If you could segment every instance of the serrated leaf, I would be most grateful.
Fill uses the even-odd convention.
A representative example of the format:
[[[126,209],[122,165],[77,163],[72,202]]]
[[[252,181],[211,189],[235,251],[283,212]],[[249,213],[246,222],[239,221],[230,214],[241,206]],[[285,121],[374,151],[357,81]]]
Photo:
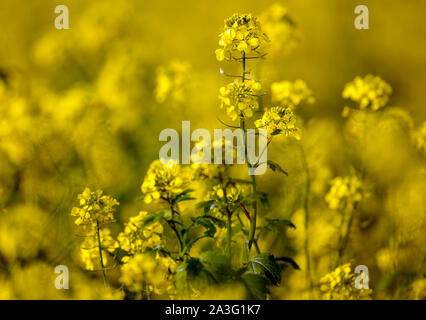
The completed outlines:
[[[267,287],[268,283],[268,281],[264,278],[258,275],[251,273],[244,273],[241,277],[241,279],[244,284],[248,290],[255,299],[264,300],[265,300],[269,291]]]
[[[221,282],[226,280],[231,275],[232,271],[229,263],[229,259],[219,251],[207,251],[200,254],[199,258],[201,263],[208,272],[214,277],[217,282]]]
[[[253,273],[264,277],[269,280],[271,284],[276,285],[280,284],[281,278],[281,267],[276,261],[273,255],[269,253],[262,253],[254,258],[248,264],[248,271]]]
[[[175,285],[178,290],[182,291],[186,291],[190,285],[194,288],[201,289],[207,286],[216,282],[214,278],[209,271],[207,271],[199,259],[195,258],[190,258],[188,261],[184,262],[178,266],[177,271],[175,277]]]

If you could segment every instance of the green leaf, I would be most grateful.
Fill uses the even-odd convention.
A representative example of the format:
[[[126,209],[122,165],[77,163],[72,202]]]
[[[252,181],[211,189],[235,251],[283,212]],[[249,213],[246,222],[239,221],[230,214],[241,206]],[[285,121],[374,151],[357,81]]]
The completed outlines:
[[[283,227],[289,227],[295,229],[296,229],[296,227],[290,220],[284,219],[272,219],[266,218],[267,224],[263,227],[269,231],[278,232],[276,233],[281,232]],[[277,227],[281,227],[281,231],[279,228]]]
[[[203,209],[204,213],[204,214],[208,213],[211,209],[215,202],[215,200],[207,200],[209,201],[204,201],[197,204],[197,209]]]
[[[207,251],[200,254],[199,258],[201,263],[204,267],[214,278],[218,282],[222,282],[229,278],[232,273],[231,267],[229,263],[229,259],[219,251]]]
[[[216,282],[214,278],[210,272],[206,270],[200,260],[196,258],[190,258],[188,261],[184,262],[178,266],[175,278],[175,285],[177,289],[181,291],[185,291],[189,288],[189,284],[191,284],[191,287],[195,288],[199,290],[203,288]]]
[[[288,175],[288,173],[281,168],[280,165],[279,165],[271,160],[268,160],[267,163],[268,167],[270,167],[273,172],[277,171],[286,175],[287,177]]]
[[[294,269],[299,270],[300,270],[300,268],[298,264],[291,258],[287,257],[280,257],[275,259],[277,261],[282,261],[291,265]]]
[[[143,226],[145,227],[150,225],[160,220],[164,217],[164,212],[156,212],[158,213],[153,213],[146,216],[143,221]]]
[[[254,258],[253,260],[248,263],[248,272],[250,272],[264,277],[269,280],[271,284],[276,285],[280,284],[281,278],[281,273],[282,269],[280,265],[276,261],[273,255],[269,253],[262,253]]]
[[[265,300],[269,291],[267,287],[268,283],[266,279],[258,275],[251,273],[244,273],[241,277],[241,279],[244,284],[248,290],[255,299],[264,300]]]
[[[186,201],[193,200],[197,199],[188,195],[191,192],[195,190],[193,189],[187,189],[185,190],[176,196],[175,196],[174,200],[176,203]]]

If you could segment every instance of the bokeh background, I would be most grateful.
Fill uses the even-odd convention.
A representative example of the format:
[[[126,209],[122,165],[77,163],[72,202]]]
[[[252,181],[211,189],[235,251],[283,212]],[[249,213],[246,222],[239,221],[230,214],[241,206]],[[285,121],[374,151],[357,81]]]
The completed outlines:
[[[238,66],[220,64],[214,56],[224,19],[235,12],[260,14],[277,1],[80,1],[5,1],[0,2],[0,298],[24,299],[75,298],[114,298],[104,289],[98,274],[83,271],[78,256],[79,239],[76,235],[70,211],[77,202],[76,197],[85,187],[100,188],[120,201],[119,221],[125,221],[141,209],[154,210],[156,205],[144,205],[140,187],[149,164],[158,157],[160,131],[166,128],[180,129],[182,120],[190,120],[192,128],[222,128],[216,116],[225,117],[218,100],[218,89],[229,81],[219,73],[220,66],[231,74]],[[350,121],[341,117],[342,109],[348,102],[342,98],[343,87],[356,76],[370,73],[380,76],[392,86],[393,92],[385,112],[369,118],[367,169],[372,196],[362,206],[346,253],[348,261],[369,266],[371,284],[378,298],[425,298],[425,193],[424,160],[411,142],[410,132],[425,120],[426,83],[425,2],[389,1],[290,0],[278,2],[287,8],[295,23],[296,41],[272,51],[266,58],[249,64],[266,89],[274,81],[303,79],[315,94],[316,103],[303,108],[300,115],[303,120],[308,163],[312,173],[312,245],[313,275],[316,279],[331,271],[330,260],[335,248],[335,221],[337,213],[327,208],[324,197],[333,176],[350,174],[357,157],[353,152],[358,146],[352,134]],[[270,193],[271,208],[261,214],[269,217],[290,218],[297,225],[303,226],[300,191],[304,184],[303,171],[297,144],[283,140],[269,150],[269,156],[289,172],[289,178],[268,173],[259,179],[259,188]],[[264,249],[292,255],[303,269],[302,240],[304,236],[302,226],[279,237],[265,238],[261,244]],[[289,271],[283,279],[283,284],[272,292],[272,299],[296,299],[309,297],[303,272]],[[76,287],[69,292],[58,291],[53,287],[54,267],[59,264],[69,265]],[[366,3],[370,13],[370,30],[354,29],[354,7]],[[69,7],[70,30],[54,29],[54,8],[61,3]]]

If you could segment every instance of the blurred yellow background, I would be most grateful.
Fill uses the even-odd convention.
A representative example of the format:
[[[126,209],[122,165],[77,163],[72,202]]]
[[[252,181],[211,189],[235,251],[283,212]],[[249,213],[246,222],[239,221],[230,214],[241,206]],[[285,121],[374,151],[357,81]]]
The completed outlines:
[[[0,233],[0,298],[114,298],[103,292],[102,284],[96,276],[79,271],[78,244],[70,212],[76,201],[76,197],[86,186],[103,189],[120,201],[119,224],[142,209],[154,211],[155,205],[143,204],[140,186],[149,164],[157,159],[161,144],[158,140],[159,132],[166,128],[180,129],[182,120],[191,120],[191,128],[222,128],[215,115],[225,119],[218,98],[218,89],[229,81],[219,73],[219,67],[232,74],[238,66],[224,65],[216,60],[215,53],[224,19],[235,12],[259,15],[277,1],[108,1],[15,1],[3,0],[0,4]],[[424,158],[418,157],[407,130],[420,126],[426,117],[426,51],[424,14],[426,2],[339,0],[278,1],[289,10],[298,33],[292,50],[281,49],[269,52],[266,59],[248,63],[265,88],[277,81],[303,79],[314,93],[316,102],[303,108],[300,115],[303,119],[308,162],[312,172],[312,255],[314,275],[318,279],[330,270],[335,212],[327,208],[323,198],[333,177],[350,174],[357,143],[351,144],[353,123],[341,116],[343,107],[349,103],[341,97],[345,84],[369,73],[378,75],[392,86],[393,92],[384,114],[369,116],[367,167],[372,196],[363,206],[347,253],[349,261],[369,266],[372,285],[380,288],[378,298],[424,298],[425,252]],[[262,214],[270,217],[291,218],[298,228],[284,237],[262,239],[264,248],[293,254],[304,269],[300,240],[303,236],[300,190],[304,184],[303,169],[295,143],[289,141],[270,148],[268,156],[289,172],[289,177],[267,174],[259,179],[260,189],[270,193],[271,210]],[[68,296],[54,289],[44,291],[43,283],[51,280],[48,271],[58,264],[70,264],[77,277],[88,278],[100,287],[97,292],[80,282],[81,288]],[[292,272],[273,293],[273,298],[306,298],[304,275]],[[356,30],[354,8],[361,4],[369,6],[370,30]],[[56,30],[54,8],[60,4],[68,5],[70,30]],[[23,284],[24,271],[31,275],[30,289]],[[410,286],[419,279],[424,279],[414,288]]]

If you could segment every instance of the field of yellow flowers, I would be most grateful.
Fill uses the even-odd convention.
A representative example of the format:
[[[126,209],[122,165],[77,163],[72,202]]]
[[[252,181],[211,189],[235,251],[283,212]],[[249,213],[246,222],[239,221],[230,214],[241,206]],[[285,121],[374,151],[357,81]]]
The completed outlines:
[[[369,2],[370,26],[366,31],[354,28],[356,0],[300,1],[122,1],[102,0],[69,2],[69,29],[55,29],[55,1],[4,1],[0,2],[0,247],[0,299],[406,299],[426,299],[426,95],[426,48],[422,13],[426,4],[394,0]],[[266,129],[267,173],[252,176],[262,162],[241,164],[167,161],[159,160],[160,132],[168,127],[181,131],[182,121],[191,121],[191,128],[257,130]],[[198,158],[207,159],[214,153],[200,141],[191,145],[199,148]]]

